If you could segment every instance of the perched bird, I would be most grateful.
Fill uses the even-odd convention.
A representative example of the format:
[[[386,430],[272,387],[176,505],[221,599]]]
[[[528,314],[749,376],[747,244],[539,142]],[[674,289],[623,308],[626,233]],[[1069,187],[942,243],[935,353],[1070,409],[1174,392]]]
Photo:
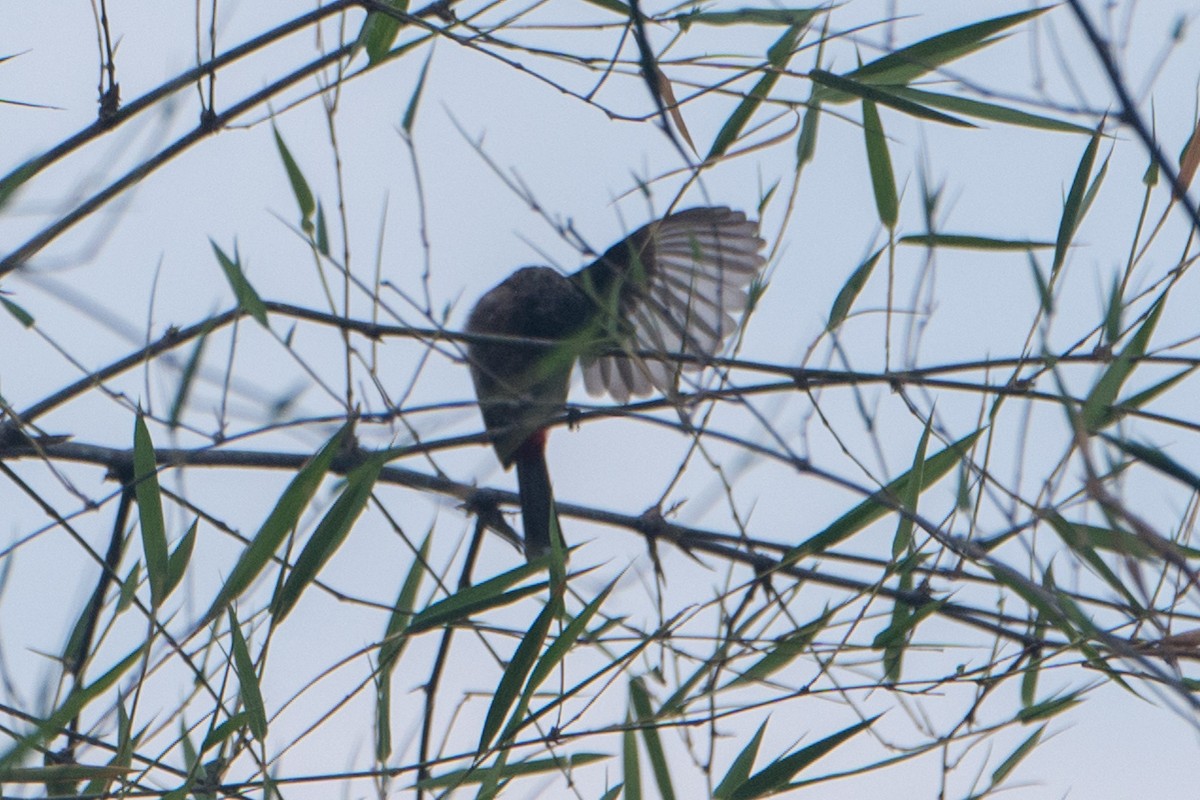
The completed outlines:
[[[527,557],[533,559],[547,551],[557,519],[545,457],[546,425],[564,412],[573,364],[581,360],[586,388],[592,395],[606,392],[619,402],[675,387],[680,371],[696,370],[721,350],[747,304],[747,288],[764,264],[758,225],[741,212],[722,207],[700,207],[672,213],[635,231],[586,267],[567,277],[544,265],[522,267],[484,295],[469,314],[467,332],[510,339],[474,339],[466,350],[487,433],[505,470],[516,464]],[[663,354],[661,358],[644,358],[646,351]]]

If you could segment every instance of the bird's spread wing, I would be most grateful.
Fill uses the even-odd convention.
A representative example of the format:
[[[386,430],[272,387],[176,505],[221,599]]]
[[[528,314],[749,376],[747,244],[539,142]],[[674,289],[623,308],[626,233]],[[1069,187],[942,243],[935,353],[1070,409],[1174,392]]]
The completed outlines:
[[[746,308],[747,288],[765,262],[757,223],[726,207],[701,207],[674,213],[643,227],[608,250],[600,259],[571,277],[600,307],[600,339],[602,346],[622,348],[626,355],[583,356],[582,363],[586,388],[592,394],[608,393],[620,402],[673,387],[678,369],[698,369],[705,360],[719,353],[727,338],[737,329],[737,317]],[[637,351],[661,352],[667,358],[639,358]],[[692,357],[680,364],[677,355]]]

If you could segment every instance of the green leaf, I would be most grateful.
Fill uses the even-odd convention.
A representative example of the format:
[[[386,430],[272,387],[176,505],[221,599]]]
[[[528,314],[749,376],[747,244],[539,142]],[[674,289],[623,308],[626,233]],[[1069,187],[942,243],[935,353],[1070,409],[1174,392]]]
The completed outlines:
[[[349,473],[341,493],[321,520],[305,545],[283,584],[272,601],[271,612],[278,623],[283,621],[307,588],[316,578],[323,567],[343,543],[364,509],[387,457],[378,455],[372,457]]]
[[[567,625],[548,647],[533,669],[525,694],[530,694],[540,686],[563,660],[578,640],[586,631],[588,625],[610,595],[616,584],[615,579],[593,598]]]
[[[117,740],[116,748],[108,766],[124,771],[129,770],[133,750],[135,746],[135,737],[131,737],[131,724],[122,698],[119,693],[115,705],[117,720]],[[103,796],[107,794],[116,778],[105,775],[92,779],[82,792],[82,796]],[[5,779],[0,778],[0,784]]]
[[[1185,484],[1194,490],[1200,491],[1200,476],[1180,464],[1158,449],[1127,440],[1105,435],[1105,439],[1118,448],[1139,461],[1156,470]]]
[[[415,611],[416,599],[423,578],[427,569],[427,559],[432,539],[432,535],[427,535],[411,565],[395,602],[385,630],[384,638],[379,650],[379,671],[381,680],[387,680],[395,666],[408,641],[407,629]]]
[[[819,553],[849,538],[892,511],[899,501],[910,477],[910,473],[905,473],[871,496],[824,529],[788,552],[783,563],[792,563],[805,557]],[[925,486],[931,486],[959,463],[981,433],[982,429],[963,437],[927,459],[922,466]]]
[[[415,119],[432,55],[432,48],[423,65],[412,95],[402,120],[401,127],[406,135],[411,135]]]
[[[764,721],[751,739],[739,753],[731,764],[720,783],[714,791],[714,800],[728,800],[731,796],[736,787],[743,785],[748,779],[755,760],[757,756],[767,723]]]
[[[128,767],[76,764],[53,764],[40,767],[13,767],[0,771],[0,783],[19,784],[45,783],[50,784],[74,783],[87,779],[104,779],[109,780],[120,779],[131,771]]]
[[[1022,708],[1028,708],[1034,704],[1037,692],[1037,687],[1043,661],[1038,648],[1031,656],[1028,664],[1023,670],[1020,691],[1021,704]],[[1044,635],[1046,627],[1038,614],[1033,624],[1031,634],[1034,640],[1040,641]]]
[[[1051,271],[1052,278],[1056,274],[1064,262],[1068,248],[1083,217],[1085,196],[1103,130],[1103,121],[1094,131],[1077,167],[1076,173],[1064,204],[1055,246],[1055,253]]]
[[[1121,278],[1114,275],[1112,279],[1112,288],[1109,292],[1109,304],[1104,313],[1104,342],[1114,344],[1121,336],[1121,318],[1124,311],[1124,304],[1121,299]]]
[[[168,416],[168,426],[172,429],[177,428],[180,420],[186,408],[188,398],[195,379],[206,342],[210,332],[212,320],[210,318],[202,330],[181,373],[178,388]]]
[[[143,417],[139,412],[135,420],[134,443],[134,471],[135,491],[139,514],[139,525],[148,579],[151,591],[151,603],[154,608],[159,608],[166,596],[166,589],[169,582],[169,560],[160,489],[157,479],[157,465],[154,447]]]
[[[635,723],[639,726],[650,763],[662,800],[675,800],[671,776],[650,703],[649,696],[641,677],[630,680],[630,698],[635,719]]]
[[[1121,595],[1135,612],[1141,614],[1144,610],[1139,601],[1094,549],[1085,532],[1077,530],[1073,524],[1054,511],[1049,511],[1042,516],[1069,548],[1088,564],[1092,570]]]
[[[859,722],[800,750],[777,760],[742,783],[729,796],[731,800],[747,800],[762,797],[782,791],[797,773],[823,757],[849,739],[871,726],[878,717],[876,716]]]
[[[887,90],[897,97],[909,100],[920,105],[937,108],[965,116],[1038,130],[1080,134],[1092,134],[1090,128],[1061,120],[1029,113],[1013,108],[961,97],[919,90],[906,86],[888,84]]]
[[[492,743],[509,711],[520,696],[548,633],[550,626],[558,615],[561,601],[554,597],[544,607],[526,633],[509,662],[494,693],[485,721],[476,753],[482,754]],[[527,706],[527,701],[519,704],[506,731],[505,740],[515,730]]]
[[[911,548],[913,537],[913,519],[917,512],[920,495],[925,490],[924,475],[924,467],[927,448],[932,426],[932,416],[931,412],[919,440],[903,491],[902,499],[906,513],[900,515],[892,546],[892,558],[898,559]]]
[[[821,113],[819,101],[815,98],[815,88],[814,88],[804,114],[797,140],[796,157],[796,169],[797,173],[814,158],[820,118]]]
[[[1089,393],[1081,410],[1081,422],[1089,432],[1095,432],[1116,419],[1113,408],[1117,395],[1145,353],[1162,312],[1166,296],[1164,292],[1156,301],[1144,321],[1121,352],[1111,363]]]
[[[0,773],[20,764],[28,752],[61,734],[69,723],[81,713],[91,701],[107,693],[119,679],[144,657],[143,648],[139,646],[95,681],[85,687],[79,686],[73,688],[58,708],[48,717],[39,723],[34,731],[21,738],[11,749],[0,758]]]
[[[511,592],[505,592],[508,588],[531,576],[540,572],[545,568],[543,559],[538,559],[478,584],[464,588],[446,598],[431,605],[414,616],[407,629],[411,634],[456,623],[478,612],[508,605],[545,588],[544,582],[527,586]]]
[[[803,25],[791,25],[770,48],[767,55],[769,67],[747,96],[743,98],[716,136],[705,160],[712,160],[725,154],[730,146],[737,140],[745,126],[758,108],[768,96],[794,52],[797,43],[803,31]]]
[[[32,327],[35,322],[35,318],[22,308],[22,307],[0,295],[0,306],[3,306],[23,327],[28,328]]]
[[[203,619],[206,625],[223,611],[226,605],[242,594],[271,560],[289,532],[295,528],[301,515],[324,478],[334,458],[341,449],[343,439],[349,432],[349,424],[338,430],[313,458],[299,470],[260,529],[245,550]]]
[[[206,752],[226,741],[232,736],[242,730],[249,727],[249,714],[245,711],[241,711],[230,716],[210,730],[203,741],[201,747],[201,754]]]
[[[1053,6],[1048,6],[1003,16],[968,25],[930,37],[879,58],[856,69],[847,76],[859,81],[879,84],[904,85],[936,69],[998,41],[997,34],[1043,13]]]
[[[602,753],[578,753],[571,756],[531,760],[515,764],[505,764],[503,768],[497,769],[474,766],[449,772],[418,781],[415,786],[422,789],[434,789],[447,788],[549,773],[560,773],[566,770],[577,769],[595,763],[610,759],[610,755]]]
[[[876,103],[864,98],[862,102],[863,128],[867,157],[875,202],[881,222],[890,230],[894,230],[898,219],[898,198],[892,164]]]
[[[327,223],[323,207],[318,200],[317,206],[316,217],[315,244],[318,251],[321,255],[328,257],[330,254]]]
[[[1042,273],[1041,268],[1034,254],[1029,251],[1028,256],[1029,262],[1043,312],[1049,314],[1053,313],[1053,295],[1048,283]]]
[[[808,623],[776,639],[761,658],[728,682],[722,690],[746,683],[761,681],[793,662],[796,658],[807,652],[813,640],[827,625],[833,614],[827,607],[820,616]]]
[[[1043,725],[1034,731],[1022,744],[1018,746],[992,774],[991,778],[993,786],[1001,784],[1030,752],[1037,746],[1047,726]]]
[[[230,284],[240,308],[251,316],[265,328],[269,328],[266,308],[261,299],[246,278],[235,247],[235,257],[231,260],[211,238],[210,243],[218,261]]]
[[[1055,716],[1081,703],[1082,690],[1066,694],[1054,697],[1042,702],[1020,710],[1017,715],[1017,719],[1026,724]]]
[[[1041,587],[1031,583],[1010,568],[1000,564],[983,565],[993,576],[1000,585],[1006,586],[1025,601],[1029,606],[1037,611],[1039,619],[1063,633],[1069,639],[1074,639],[1077,634],[1073,625],[1056,602],[1056,591],[1050,578],[1050,569],[1046,570],[1047,586]]]
[[[809,72],[810,79],[821,86],[835,90],[841,95],[869,100],[892,108],[919,119],[924,119],[960,127],[977,127],[970,122],[948,115],[899,96],[890,92],[887,88],[860,82],[848,77],[834,74],[822,69],[814,69]]]
[[[627,712],[625,723],[625,728],[622,734],[622,767],[624,794],[623,800],[642,800],[642,794],[640,761],[637,743],[636,728]]]
[[[45,157],[39,156],[28,160],[6,174],[0,181],[0,211],[4,208],[18,189],[41,170],[46,162]]]
[[[872,649],[885,651],[884,666],[884,678],[893,683],[899,680],[902,655],[918,624],[945,606],[945,600],[934,600],[915,608],[910,607],[900,601],[896,601],[889,626],[875,636],[872,642]],[[911,590],[911,586],[903,586],[902,588]]]
[[[313,231],[313,216],[316,206],[312,191],[302,171],[292,155],[273,120],[272,129],[277,148],[299,208],[300,214],[300,226],[303,231],[311,235]]]
[[[902,244],[917,245],[931,248],[947,248],[990,251],[1026,251],[1051,248],[1055,245],[1050,242],[1020,239],[1005,239],[969,234],[927,233],[904,235],[897,240]]]
[[[230,629],[233,660],[239,683],[239,694],[247,715],[247,724],[256,740],[261,743],[265,741],[268,728],[267,720],[257,672],[250,657],[247,644],[243,636],[234,610],[231,605],[227,610]]]
[[[168,577],[164,595],[169,597],[182,581],[193,551],[198,527],[198,517],[192,524],[176,546],[175,550],[169,555],[167,573]]]
[[[848,315],[850,309],[869,279],[883,251],[882,247],[874,253],[858,266],[840,290],[830,309],[826,330],[831,332],[841,326]]]
[[[141,562],[139,561],[134,563],[127,574],[126,578],[121,582],[119,594],[116,606],[116,613],[120,614],[127,610],[132,604],[140,580],[141,572]]]
[[[630,7],[625,3],[620,0],[586,0],[586,2],[614,13],[626,19],[630,19],[632,15]]]
[[[728,11],[696,11],[677,15],[670,19],[678,24],[685,33],[691,25],[699,24],[719,26],[750,25],[784,26],[802,27],[808,25],[815,15],[828,10],[824,8],[743,8],[738,10]]]
[[[403,24],[402,20],[388,14],[376,11],[369,13],[360,30],[357,45],[366,50],[370,66],[382,61],[390,50]],[[402,14],[407,12],[409,0],[382,0],[382,4]]]

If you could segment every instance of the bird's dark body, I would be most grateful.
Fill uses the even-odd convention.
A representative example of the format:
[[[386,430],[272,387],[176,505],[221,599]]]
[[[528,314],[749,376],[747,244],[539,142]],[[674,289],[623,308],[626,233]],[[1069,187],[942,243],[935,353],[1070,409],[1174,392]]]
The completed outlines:
[[[568,279],[546,266],[522,267],[485,295],[472,311],[466,329],[474,334],[490,334],[529,340],[552,340],[561,344],[541,347],[529,343],[474,341],[467,346],[472,376],[486,426],[493,434],[493,444],[504,467],[510,467],[518,448],[529,436],[562,411],[568,393],[571,370],[577,354],[570,339],[583,331],[594,317],[595,303]]]

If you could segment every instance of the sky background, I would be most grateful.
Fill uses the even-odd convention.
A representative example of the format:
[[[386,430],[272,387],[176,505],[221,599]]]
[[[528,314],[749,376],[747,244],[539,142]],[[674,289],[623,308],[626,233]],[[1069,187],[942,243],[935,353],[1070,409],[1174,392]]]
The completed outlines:
[[[402,323],[460,329],[474,300],[519,265],[546,262],[570,271],[587,261],[501,179],[520,180],[550,217],[569,222],[598,251],[668,208],[682,182],[680,156],[655,124],[609,118],[649,116],[653,105],[639,77],[610,77],[588,105],[529,74],[533,70],[584,94],[597,84],[595,71],[498,47],[529,72],[444,40],[347,83],[339,93],[336,133],[345,203],[346,240],[335,216],[338,181],[325,117],[311,81],[273,101],[274,123],[328,211],[337,252],[346,244],[356,276],[385,278],[384,300]],[[263,107],[181,155],[55,242],[0,286],[39,320],[36,333],[0,318],[0,395],[19,409],[176,325],[189,325],[233,303],[211,246],[238,253],[261,297],[319,309],[323,294],[308,248],[295,231],[297,211]],[[867,371],[1017,355],[1032,323],[1038,297],[1026,254],[938,253],[902,246],[894,270],[897,304],[921,312],[893,324],[890,354],[883,347],[886,287],[882,265],[840,335],[841,357],[822,334],[834,298],[856,265],[887,240],[874,208],[856,104],[823,116],[818,151],[788,208],[795,139],[717,165],[680,205],[725,204],[757,215],[766,188],[783,178],[760,216],[771,255],[768,290],[748,325],[739,355],[749,360]],[[1051,242],[1086,136],[989,124],[958,130],[883,111],[902,200],[898,233],[922,233],[921,178],[942,188],[939,222],[943,230]],[[1200,774],[1196,724],[1139,683],[1144,700],[1108,684],[1049,727],[1053,738],[1024,762],[1010,797],[1191,797]],[[96,113],[96,28],[86,5],[0,2],[0,99],[48,106],[0,105],[0,171],[89,125]],[[737,530],[716,473],[701,462],[672,484],[689,441],[667,426],[616,417],[551,436],[550,459],[558,499],[636,514],[657,502],[680,503],[676,521],[727,532]],[[714,414],[713,428],[772,447],[781,431],[796,454],[866,487],[907,470],[922,426],[885,387],[819,392],[825,427],[803,395],[765,394]],[[1032,101],[1042,112],[1089,126],[1115,103],[1067,8],[1061,7],[949,70],[992,102]],[[51,531],[9,553],[0,605],[3,657],[24,696],[44,695],[53,670],[41,653],[58,651],[94,580],[95,566]],[[296,613],[307,620],[275,637],[270,675],[268,707],[283,710],[272,733],[285,743],[325,713],[364,675],[364,659],[310,685],[320,670],[378,639],[385,618],[376,607],[309,595]],[[1123,268],[1141,202],[1147,155],[1127,129],[1102,143],[1106,179],[1060,279],[1060,303],[1045,340],[1056,351],[1085,335],[1100,321],[1113,279]],[[1117,33],[1119,60],[1169,154],[1177,153],[1195,125],[1197,49],[1189,30],[1172,46],[1177,21],[1196,22],[1191,3],[1162,2],[1088,5],[1104,30]],[[433,356],[411,339],[359,344],[379,376],[381,393],[359,375],[356,390],[366,412],[386,411],[385,395],[419,412],[360,432],[370,446],[478,432],[468,372],[448,344]],[[195,124],[199,97],[192,87],[46,172],[0,212],[0,246],[6,251]],[[861,498],[769,460],[741,464],[737,448],[715,444],[711,457],[733,471],[735,508],[763,537],[794,544],[824,527]],[[236,341],[228,435],[258,430],[281,400],[297,418],[336,413],[336,403],[274,339],[245,322]],[[883,51],[959,25],[1032,7],[1026,3],[855,2],[836,9],[832,27],[844,31],[891,14],[895,23],[861,30],[830,48],[824,68],[843,72]],[[170,4],[111,4],[122,98],[128,101],[195,64],[195,20]],[[124,400],[94,392],[41,420],[46,431],[70,430],[77,440],[127,448],[133,427],[126,399],[164,414],[179,379],[168,363],[114,383]],[[622,573],[616,594],[642,625],[653,625],[654,574],[640,537],[568,519],[565,534],[583,547],[573,564],[600,566],[579,585],[591,593]],[[393,533],[369,515],[322,575],[362,601],[391,605],[410,558]],[[1029,497],[1066,448],[1060,409],[1042,407],[999,420],[993,471]],[[163,483],[207,501],[231,525],[249,533],[268,514],[289,475],[190,470]],[[620,28],[583,29],[613,16],[587,4],[554,2],[538,5],[503,35],[526,46],[612,55]],[[889,710],[874,740],[834,752],[823,769],[850,768],[912,742],[912,728],[962,714],[962,688],[908,706],[867,695],[859,710]],[[326,722],[346,735],[303,738],[282,762],[314,773],[360,766],[370,752],[370,703],[361,697]],[[474,524],[452,500],[392,489],[385,495],[414,539],[434,530],[437,563],[450,563]],[[712,73],[667,58],[724,52],[762,57],[780,29],[697,28],[661,59],[680,99],[689,80],[711,81]],[[814,788],[806,797],[934,797],[942,757],[935,753],[905,765]],[[314,56],[314,36],[308,30],[222,72],[215,88],[220,109]],[[207,525],[185,582],[180,617],[197,618],[240,548]],[[845,702],[782,705],[770,720],[777,750],[857,721]],[[729,578],[725,568],[663,548],[669,606],[705,604]],[[231,2],[220,5],[219,52],[305,11],[308,4]],[[402,464],[485,486],[515,487],[485,447],[464,447]],[[1187,496],[1160,482],[1131,476],[1125,488],[1130,505],[1168,530],[1186,513]],[[951,623],[923,626],[908,670],[946,671],[959,644],[987,645]],[[199,431],[212,431],[231,342],[224,334],[211,345],[189,420]],[[340,392],[342,339],[332,330],[297,325],[291,345]],[[688,130],[704,153],[737,101],[710,95],[684,107]],[[942,393],[937,398],[938,430],[955,439],[979,425],[980,397]],[[39,530],[45,519],[4,483],[1,550]],[[1174,218],[1129,293],[1141,292],[1181,257],[1184,227]],[[332,424],[290,427],[252,440],[255,447],[310,453],[335,430]],[[1174,295],[1155,341],[1180,342],[1193,335],[1195,290],[1184,283]],[[103,498],[115,491],[100,469],[79,468],[69,478],[86,497]],[[782,137],[799,119],[779,105],[754,118],[771,121],[749,141]],[[885,555],[893,532],[890,522],[855,539],[848,552]],[[427,70],[411,149],[398,130],[423,68]],[[66,509],[81,505],[42,467],[21,467]],[[1088,675],[1078,667],[1045,676],[1042,692],[1086,686]],[[489,542],[486,563],[497,571],[515,566],[520,557],[503,543]],[[454,710],[466,731],[477,730],[487,705],[478,699]],[[1184,461],[1196,446],[1176,430],[1154,439]],[[1154,410],[1187,416],[1193,392],[1186,385]],[[730,720],[730,755],[765,717]],[[788,76],[772,96],[804,102],[810,83]],[[101,549],[110,511],[80,518]],[[409,747],[417,724],[397,713],[396,751]],[[420,670],[395,690],[404,709],[416,702]],[[450,677],[467,691],[492,688],[490,673]],[[944,796],[966,797],[974,770],[964,766]],[[1091,578],[1064,559],[1057,577],[1067,587]],[[1091,367],[1065,372],[1083,393],[1097,372]],[[982,749],[961,756],[986,774],[995,764]],[[821,612],[820,595],[795,604],[801,620]],[[204,438],[184,431],[155,443],[195,446]],[[374,304],[358,292],[350,313],[369,318]],[[865,652],[861,680],[877,675],[878,653]],[[176,509],[167,518],[173,532],[184,529],[192,517]],[[166,669],[152,686],[165,697],[176,690]],[[1028,730],[998,736],[996,750],[1014,747]],[[1028,555],[1019,541],[1001,555],[1018,564]],[[787,678],[802,684],[813,665],[799,663]],[[995,603],[986,589],[964,587],[977,602]],[[674,31],[663,27],[650,37],[662,49]],[[836,431],[860,463],[847,460],[830,431]],[[814,56],[805,49],[791,66],[808,70]],[[575,386],[572,397],[581,404],[602,403]],[[693,612],[711,635],[711,607]],[[1161,190],[1150,206],[1155,222],[1166,204]],[[948,503],[954,487],[949,479],[933,496]],[[863,408],[876,420],[874,437],[863,430]],[[289,321],[273,317],[275,334],[288,335]],[[461,664],[474,660],[464,636]],[[1004,527],[999,510],[986,529]],[[370,794],[364,782],[346,796]]]

